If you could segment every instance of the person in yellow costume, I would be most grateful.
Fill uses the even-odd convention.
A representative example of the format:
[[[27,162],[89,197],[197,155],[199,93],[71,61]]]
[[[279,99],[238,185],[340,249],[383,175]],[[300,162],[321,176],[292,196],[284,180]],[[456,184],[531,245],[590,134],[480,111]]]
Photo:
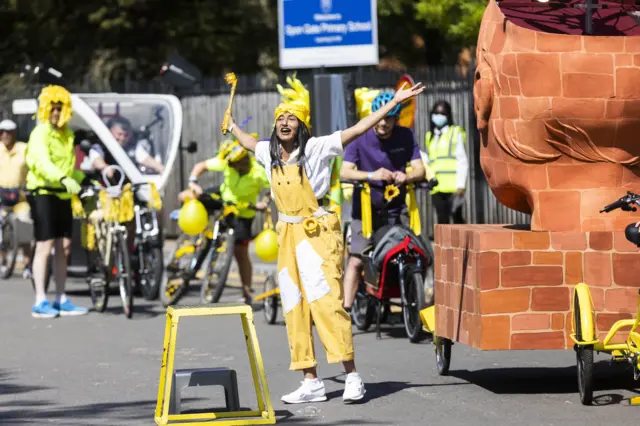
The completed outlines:
[[[67,259],[70,250],[73,221],[71,197],[80,191],[80,183],[84,178],[84,174],[75,168],[74,132],[68,127],[72,114],[71,95],[62,86],[45,86],[39,97],[39,106],[37,116],[39,123],[32,132],[27,145],[26,160],[28,170],[26,187],[30,194],[28,198],[32,216],[36,245],[33,263],[33,276],[35,284],[36,301],[32,309],[32,316],[38,318],[53,318],[61,315],[65,316],[86,314],[89,310],[73,305],[65,294],[65,286],[67,270]],[[55,248],[55,265],[56,299],[52,305],[47,301],[44,286],[48,257],[52,248]]]
[[[364,397],[365,387],[355,367],[350,317],[343,307],[342,266],[343,246],[339,218],[320,207],[318,200],[326,196],[330,183],[329,160],[343,154],[343,147],[370,129],[396,106],[424,90],[421,83],[411,88],[397,92],[393,101],[348,129],[321,137],[310,137],[308,124],[310,115],[308,102],[286,100],[276,108],[274,128],[270,140],[260,142],[240,129],[229,119],[228,129],[246,149],[256,152],[256,159],[266,168],[279,216],[276,228],[279,244],[278,267],[278,282],[289,341],[291,359],[290,370],[302,370],[304,378],[299,388],[281,398],[284,403],[300,403],[326,401],[325,386],[317,376],[317,365],[312,334],[312,323],[315,325],[326,352],[328,363],[342,362],[347,374],[343,396],[343,402],[359,401]],[[305,98],[306,90],[299,81],[293,81],[294,90]]]
[[[216,156],[196,164],[192,169],[189,180],[189,188],[179,194],[179,201],[183,202],[187,199],[196,198],[201,201],[210,214],[222,206],[220,202],[210,196],[210,194],[218,194],[223,201],[235,203],[254,203],[257,210],[263,210],[267,208],[269,197],[257,202],[261,191],[270,187],[264,168],[257,164],[254,158],[236,141],[229,140],[224,142]],[[252,238],[252,224],[256,214],[254,209],[246,208],[240,208],[234,226],[234,235],[235,239],[234,256],[238,264],[239,273],[243,288],[243,302],[251,304],[252,265],[248,248]],[[199,183],[199,176],[206,171],[223,173],[224,177],[222,185],[204,190]]]

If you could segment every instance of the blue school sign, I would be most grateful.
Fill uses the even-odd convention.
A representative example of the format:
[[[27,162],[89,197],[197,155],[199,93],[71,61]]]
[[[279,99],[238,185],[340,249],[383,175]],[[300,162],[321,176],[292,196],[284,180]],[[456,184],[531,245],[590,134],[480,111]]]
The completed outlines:
[[[347,66],[374,65],[378,63],[377,19],[376,0],[279,0],[279,37],[280,65],[281,69]]]

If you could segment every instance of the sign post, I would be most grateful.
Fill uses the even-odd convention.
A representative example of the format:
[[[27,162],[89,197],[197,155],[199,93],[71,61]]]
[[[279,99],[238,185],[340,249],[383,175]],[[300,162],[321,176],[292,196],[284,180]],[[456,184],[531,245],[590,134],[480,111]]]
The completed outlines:
[[[279,57],[281,69],[297,69],[323,67],[339,67],[377,65],[379,61],[377,31],[377,0],[279,0]]]

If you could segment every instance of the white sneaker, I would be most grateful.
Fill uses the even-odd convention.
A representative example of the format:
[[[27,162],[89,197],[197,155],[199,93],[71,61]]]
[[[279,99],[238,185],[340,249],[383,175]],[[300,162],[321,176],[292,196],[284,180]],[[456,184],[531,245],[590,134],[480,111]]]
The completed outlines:
[[[282,396],[281,400],[286,403],[290,404],[294,404],[312,402],[321,402],[327,400],[324,383],[318,379],[310,380],[312,379],[305,379],[301,382],[301,386],[293,392],[287,395]]]
[[[345,383],[345,389],[343,395],[343,402],[347,403],[361,400],[366,392],[362,379],[359,374],[355,373],[351,373],[347,375]]]

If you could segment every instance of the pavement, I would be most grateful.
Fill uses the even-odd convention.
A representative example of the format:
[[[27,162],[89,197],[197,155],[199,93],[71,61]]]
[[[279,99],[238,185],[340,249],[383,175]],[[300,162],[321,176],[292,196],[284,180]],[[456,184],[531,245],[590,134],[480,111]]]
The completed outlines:
[[[614,423],[639,424],[640,407],[628,406],[627,399],[640,393],[638,382],[633,382],[630,370],[620,367],[611,367],[602,355],[596,369],[596,407],[583,407],[579,401],[573,351],[530,351],[482,352],[459,344],[454,345],[450,375],[442,378],[436,374],[433,349],[428,335],[417,345],[406,340],[399,315],[390,316],[397,324],[383,326],[382,340],[376,340],[374,331],[361,332],[353,328],[357,365],[368,389],[362,404],[344,405],[341,399],[345,376],[340,365],[328,365],[320,342],[316,337],[316,350],[320,373],[328,392],[328,402],[286,406],[279,397],[295,389],[301,379],[300,373],[288,371],[289,357],[285,327],[281,315],[276,325],[267,325],[261,311],[256,311],[256,327],[278,424],[321,425],[510,425],[519,426],[603,424]],[[0,378],[0,425],[153,425],[164,333],[165,311],[159,303],[137,299],[133,319],[126,320],[117,293],[112,293],[107,312],[80,317],[39,320],[31,319],[32,290],[28,281],[19,278],[0,282],[1,323]],[[205,317],[180,320],[177,342],[176,368],[229,367],[238,371],[241,406],[257,408],[240,321],[237,317]],[[183,393],[183,409],[195,410],[224,405],[224,396],[220,388],[187,388]],[[78,304],[89,306],[90,301],[84,280],[71,279],[67,294]],[[234,301],[240,298],[236,274],[232,275],[222,301]],[[198,304],[199,288],[197,283],[181,304]],[[264,277],[274,266],[258,264],[255,269]],[[262,284],[256,276],[256,288]]]

